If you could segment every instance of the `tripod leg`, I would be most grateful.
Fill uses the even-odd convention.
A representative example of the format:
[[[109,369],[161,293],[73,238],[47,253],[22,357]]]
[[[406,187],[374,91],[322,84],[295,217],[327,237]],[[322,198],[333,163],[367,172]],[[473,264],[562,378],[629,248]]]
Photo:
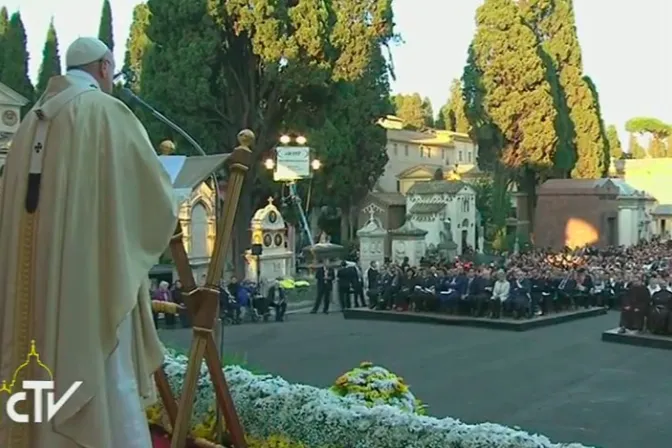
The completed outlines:
[[[181,393],[177,416],[172,436],[171,444],[171,448],[185,448],[191,424],[191,419],[197,383],[199,376],[202,362],[207,343],[207,336],[194,328],[194,338],[191,345],[189,361]]]
[[[158,392],[165,409],[168,416],[171,427],[174,427],[178,412],[177,405],[169,384],[163,367],[160,367],[154,374],[155,381]]]
[[[214,339],[208,336],[205,358],[215,391],[217,402],[224,418],[233,446],[237,448],[245,447],[246,443],[243,431],[236,411],[234,405],[226,379],[222,369],[222,365]]]

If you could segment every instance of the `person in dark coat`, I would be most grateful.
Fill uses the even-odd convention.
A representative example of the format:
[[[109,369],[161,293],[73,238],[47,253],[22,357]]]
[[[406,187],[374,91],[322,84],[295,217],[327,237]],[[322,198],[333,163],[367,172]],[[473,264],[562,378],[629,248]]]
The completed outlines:
[[[368,296],[369,308],[375,308],[380,298],[381,294],[379,282],[380,282],[380,272],[378,271],[377,262],[375,261],[371,261],[370,265],[365,274],[366,278],[367,291],[366,294]]]
[[[334,270],[333,268],[322,265],[317,270],[315,275],[317,286],[317,295],[313,309],[311,311],[312,314],[316,314],[322,303],[324,314],[328,314],[332,291],[333,287],[333,283],[335,279]],[[327,266],[330,261],[326,261]]]

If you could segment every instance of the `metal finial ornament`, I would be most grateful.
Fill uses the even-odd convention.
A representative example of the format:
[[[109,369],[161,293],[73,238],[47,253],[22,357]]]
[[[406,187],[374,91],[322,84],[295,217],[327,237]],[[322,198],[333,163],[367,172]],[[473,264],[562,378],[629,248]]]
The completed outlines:
[[[252,131],[248,129],[244,129],[237,134],[237,139],[240,145],[249,148],[253,145],[256,139],[255,135]]]
[[[171,155],[175,153],[176,147],[174,143],[170,140],[165,140],[159,144],[159,151],[161,155]]]

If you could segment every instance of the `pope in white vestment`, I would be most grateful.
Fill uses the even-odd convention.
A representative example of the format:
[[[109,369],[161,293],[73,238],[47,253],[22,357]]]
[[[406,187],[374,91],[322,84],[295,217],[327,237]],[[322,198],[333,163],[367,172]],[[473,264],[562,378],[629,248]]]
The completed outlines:
[[[148,272],[167,247],[177,221],[170,180],[154,151],[143,126],[125,105],[111,96],[114,62],[107,46],[95,38],[80,38],[71,45],[66,55],[67,75],[51,78],[45,93],[25,118],[13,140],[4,171],[0,200],[0,380],[8,381],[0,394],[4,409],[0,420],[0,448],[151,448],[144,407],[156,399],[152,376],[162,362],[163,354],[152,320],[147,280]],[[48,380],[54,375],[56,400],[77,380],[83,383],[49,423],[12,423],[4,411],[7,395],[21,390],[23,380]],[[19,403],[18,412],[32,415],[33,404],[30,392],[27,401]],[[30,353],[33,340],[39,360],[33,354],[12,383],[13,374]]]

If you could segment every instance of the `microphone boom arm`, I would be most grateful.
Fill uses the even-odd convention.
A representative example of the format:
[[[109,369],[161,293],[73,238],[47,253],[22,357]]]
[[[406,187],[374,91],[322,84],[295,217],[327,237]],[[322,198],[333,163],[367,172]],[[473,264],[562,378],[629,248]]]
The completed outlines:
[[[203,148],[199,145],[197,141],[184,130],[164,115],[159,112],[137,95],[127,88],[122,88],[122,93],[145,108],[157,119],[177,132],[195,148],[200,155],[205,156],[208,155]]]

